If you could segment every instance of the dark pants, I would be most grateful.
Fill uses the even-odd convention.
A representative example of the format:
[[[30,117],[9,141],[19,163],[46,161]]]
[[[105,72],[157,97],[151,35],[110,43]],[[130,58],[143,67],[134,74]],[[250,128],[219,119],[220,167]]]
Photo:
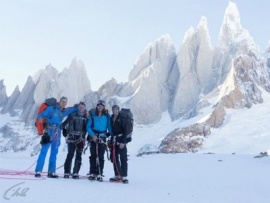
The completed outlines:
[[[121,148],[120,150],[119,145],[112,145],[111,152],[111,157],[110,157],[114,167],[114,171],[115,175],[116,176],[126,177],[128,175],[127,173],[128,169],[127,156],[127,149],[126,144],[122,150]],[[119,160],[119,156],[120,158],[120,163]]]
[[[98,143],[98,144],[92,141],[91,142],[90,150],[91,156],[89,157],[90,161],[90,174],[102,175],[103,174],[104,162],[104,156],[106,148],[106,144],[104,143]],[[97,163],[97,156],[98,158],[98,162],[100,163]]]
[[[74,143],[68,143],[68,152],[64,165],[64,169],[65,173],[71,173],[71,170],[72,160],[74,156],[75,150],[76,152],[76,154],[75,161],[73,169],[73,174],[75,173],[79,173],[80,167],[81,167],[82,159],[82,153],[84,145],[83,141],[76,144]]]

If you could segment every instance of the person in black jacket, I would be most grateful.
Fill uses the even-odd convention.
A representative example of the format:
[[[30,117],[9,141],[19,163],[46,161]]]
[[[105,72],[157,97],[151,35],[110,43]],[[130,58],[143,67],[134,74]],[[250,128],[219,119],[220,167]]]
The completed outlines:
[[[114,105],[113,104],[112,109],[113,114],[111,116],[111,120],[112,130],[113,134],[112,134],[110,143],[111,157],[110,157],[113,164],[115,177],[109,179],[113,182],[116,181],[121,181],[124,183],[128,183],[127,174],[128,170],[127,155],[127,145],[126,136],[124,131],[125,127],[124,125],[123,118],[121,118],[120,109],[118,105]],[[119,162],[119,158],[120,156],[120,160]]]
[[[82,154],[85,142],[86,129],[86,125],[88,117],[88,113],[86,110],[86,106],[84,102],[80,102],[78,106],[78,111],[71,114],[68,117],[64,122],[62,126],[63,126],[63,136],[67,137],[66,138],[66,141],[68,145],[68,152],[64,165],[64,178],[68,178],[71,174],[71,170],[72,160],[76,150],[76,154],[75,161],[73,169],[72,178],[77,179],[79,178],[79,171],[81,166],[82,160]]]

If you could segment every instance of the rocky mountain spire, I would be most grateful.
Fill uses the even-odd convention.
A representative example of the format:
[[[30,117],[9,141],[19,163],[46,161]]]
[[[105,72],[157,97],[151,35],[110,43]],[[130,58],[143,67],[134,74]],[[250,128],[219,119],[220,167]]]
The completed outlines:
[[[210,38],[207,25],[207,21],[205,17],[202,17],[197,29],[191,28],[185,33],[185,36],[177,57],[177,66],[179,70],[180,76],[172,105],[171,104],[170,113],[173,120],[182,116],[192,109],[199,99],[200,92],[208,85],[209,80],[211,76],[211,69],[213,58],[213,52],[212,47],[210,42]]]
[[[167,111],[170,98],[170,92],[167,83],[169,75],[172,70],[176,55],[175,48],[169,35],[164,35],[148,45],[139,57],[129,75],[129,82],[132,83],[133,95],[129,101],[129,105],[133,110],[136,120],[140,123],[145,123],[143,124],[152,123],[157,121],[161,118],[162,112]]]
[[[1,107],[6,103],[8,98],[6,92],[6,88],[4,84],[4,80],[0,80],[0,107]]]
[[[221,46],[226,46],[234,41],[235,41],[236,38],[242,34],[243,30],[242,26],[240,22],[240,15],[237,7],[235,3],[231,2],[229,2],[228,6],[226,9],[222,25],[220,31],[219,37],[218,46],[223,47]]]
[[[233,58],[246,54],[252,56],[259,57],[260,53],[259,47],[257,46],[247,30],[243,28],[240,22],[240,16],[239,12],[235,3],[230,2],[226,10],[220,32],[218,44],[214,52],[214,59],[212,68],[212,72],[211,82],[206,89],[205,93],[207,93],[217,86],[223,83],[229,72],[232,66],[232,62]]]
[[[53,97],[59,99],[63,96],[66,96],[68,99],[68,105],[72,106],[76,103],[80,101],[85,95],[85,94],[91,90],[90,86],[90,82],[87,75],[83,62],[76,59],[73,59],[69,68],[65,68],[61,73],[51,65],[46,66],[45,70],[38,72],[36,76],[34,76],[35,80],[36,86],[34,93],[34,100],[37,105],[41,104],[46,98]]]
[[[14,105],[19,97],[21,92],[20,93],[19,86],[17,85],[14,90],[10,97],[9,96],[7,102],[4,107],[1,111],[2,115],[3,114],[10,112],[13,112],[14,108]]]

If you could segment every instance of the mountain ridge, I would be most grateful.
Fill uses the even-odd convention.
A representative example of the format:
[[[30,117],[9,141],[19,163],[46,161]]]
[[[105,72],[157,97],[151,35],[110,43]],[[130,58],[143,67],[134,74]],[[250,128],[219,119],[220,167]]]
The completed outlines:
[[[88,109],[94,107],[98,99],[104,99],[107,103],[108,110],[113,104],[117,103],[124,108],[131,108],[137,125],[152,125],[160,121],[164,112],[168,112],[172,121],[191,119],[200,113],[203,108],[210,106],[210,102],[206,99],[208,95],[218,92],[219,100],[214,104],[208,119],[203,121],[200,125],[194,123],[184,131],[176,127],[165,135],[172,138],[166,142],[167,152],[175,141],[176,134],[180,137],[190,133],[189,142],[180,139],[179,147],[184,141],[186,146],[190,146],[183,151],[199,151],[203,145],[204,139],[199,139],[195,142],[190,139],[199,130],[201,134],[206,134],[198,129],[218,128],[223,125],[226,115],[226,109],[231,108],[239,109],[244,108],[251,108],[253,104],[263,103],[260,88],[270,92],[270,67],[269,63],[270,57],[264,59],[259,49],[248,32],[241,25],[239,12],[235,4],[230,2],[225,12],[224,19],[220,31],[218,45],[213,48],[211,44],[206,18],[202,17],[196,29],[190,28],[186,33],[183,41],[177,53],[168,33],[148,44],[136,61],[130,72],[128,82],[124,83],[119,83],[113,78],[100,87],[98,91],[92,91],[83,62],[76,58],[72,60],[70,67],[59,73],[50,63],[45,69],[38,72],[33,78],[29,77],[22,91],[17,87],[9,98],[7,97],[2,79],[0,85],[0,105],[2,114],[8,113],[13,116],[19,116],[20,121],[25,123],[25,126],[33,128],[33,121],[36,115],[38,105],[48,97],[54,97],[58,99],[64,95],[68,97],[68,105],[72,105],[82,100],[86,102]],[[6,138],[8,133],[12,133],[12,125],[5,124],[2,128],[2,135]],[[180,153],[184,150],[177,147]],[[165,148],[161,144],[160,148]]]

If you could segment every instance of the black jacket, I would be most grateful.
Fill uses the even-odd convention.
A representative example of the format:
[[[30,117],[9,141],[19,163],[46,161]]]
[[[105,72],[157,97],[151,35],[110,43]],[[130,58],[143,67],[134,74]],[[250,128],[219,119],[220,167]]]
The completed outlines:
[[[64,121],[62,125],[63,129],[63,136],[65,136],[68,134],[76,134],[81,133],[82,137],[85,138],[86,132],[87,114],[81,115],[77,112],[73,112],[75,113],[70,114],[66,120]]]
[[[111,141],[115,141],[119,143],[126,143],[126,134],[124,132],[124,126],[120,115],[119,113],[115,120],[114,119],[114,115],[111,116],[111,122],[113,135],[111,139]]]

